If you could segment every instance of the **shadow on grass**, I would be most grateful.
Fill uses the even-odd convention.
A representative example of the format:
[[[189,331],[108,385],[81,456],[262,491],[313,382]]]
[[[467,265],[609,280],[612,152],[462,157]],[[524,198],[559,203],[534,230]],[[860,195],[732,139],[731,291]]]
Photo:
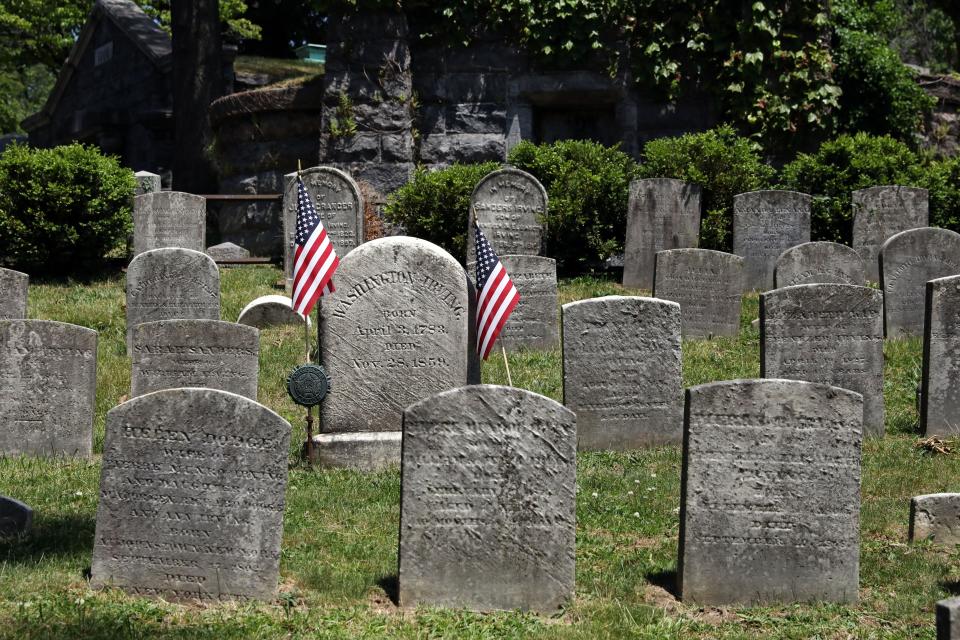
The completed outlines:
[[[95,519],[94,515],[54,515],[35,519],[33,529],[27,534],[16,537],[0,539],[0,558],[11,564],[37,564],[45,557],[69,556],[86,553],[92,553],[94,541]]]
[[[952,596],[960,595],[960,580],[944,580],[939,582],[939,586],[946,591]]]
[[[91,262],[75,262],[68,265],[60,264],[24,265],[17,268],[30,274],[30,284],[55,285],[72,285],[76,284],[89,285],[111,280],[119,276],[129,263],[129,258],[109,258],[101,261]]]
[[[676,570],[670,569],[671,570],[656,571],[648,573],[644,576],[648,582],[663,589],[673,596],[679,601],[680,595],[678,585],[678,575]]]
[[[399,606],[399,590],[398,575],[390,575],[379,579],[377,583],[385,592],[394,605]]]

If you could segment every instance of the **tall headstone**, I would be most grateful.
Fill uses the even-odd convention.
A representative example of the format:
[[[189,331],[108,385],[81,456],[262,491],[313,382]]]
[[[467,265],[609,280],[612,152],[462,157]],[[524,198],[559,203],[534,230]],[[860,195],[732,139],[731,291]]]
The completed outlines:
[[[266,295],[255,299],[245,306],[238,318],[237,323],[260,328],[264,328],[287,325],[302,326],[305,319],[309,327],[311,322],[309,317],[305,318],[293,309],[291,298],[287,296],[275,295]]]
[[[916,496],[911,499],[909,537],[911,541],[932,540],[935,544],[952,547],[960,542],[960,493],[938,493]]]
[[[560,347],[559,313],[556,261],[551,258],[527,255],[502,255],[500,260],[517,289],[520,299],[499,335],[498,342],[509,351],[521,349],[555,349]],[[468,273],[475,274],[473,270],[468,269]]]
[[[345,172],[329,166],[317,166],[302,170],[301,176],[307,191],[337,254],[341,258],[364,242],[364,201],[357,183]],[[288,292],[292,285],[295,230],[298,192],[296,184],[296,173],[284,175],[285,185],[283,201],[284,247],[284,266]]]
[[[681,307],[677,303],[646,297],[607,296],[573,302],[563,306],[563,352],[564,404],[578,415],[578,449],[583,450],[627,450],[641,447],[680,443],[682,436],[681,327]]]
[[[216,320],[195,320],[179,319],[155,321],[138,325],[134,331],[132,358],[131,398],[158,390],[183,387],[203,387],[223,390],[257,400],[259,364],[259,331],[253,327]]]
[[[207,319],[218,320],[220,316],[220,282],[219,271],[213,259],[198,251],[176,248],[166,248],[149,251],[138,255],[129,263],[126,279],[127,352],[132,352],[133,331],[138,324],[157,320],[180,319]]]
[[[28,533],[32,527],[33,513],[32,509],[27,505],[17,500],[4,496],[0,496],[0,538],[22,535]]]
[[[935,616],[936,614],[936,636],[937,640],[960,640],[960,596],[947,599],[941,600],[936,603]]]
[[[820,284],[831,283],[864,286],[866,282],[864,262],[859,253],[850,247],[838,243],[817,241],[801,244],[786,250],[777,259],[774,274],[774,288],[808,284]]]
[[[877,290],[861,286],[836,284],[812,284],[780,288],[760,295],[761,377],[801,380],[831,385],[854,391],[863,395],[863,431],[866,436],[882,437],[884,433],[883,371],[884,367],[883,345],[882,294]]]
[[[548,200],[546,191],[541,183],[532,175],[516,168],[506,167],[486,175],[476,186],[471,197],[471,211],[467,234],[467,263],[475,262],[475,244],[473,226],[474,219],[480,227],[498,255],[538,255],[542,253],[543,233],[543,217],[547,214]]]
[[[0,267],[0,319],[26,319],[29,281],[28,274]]]
[[[698,247],[699,238],[701,198],[701,186],[669,178],[636,179],[630,183],[626,233],[624,247],[623,286],[633,288],[652,289],[654,285],[654,263],[657,252],[664,250]]]
[[[952,436],[960,432],[960,275],[932,280],[926,283],[926,295],[920,403],[920,430],[927,436]]]
[[[76,325],[44,320],[0,320],[0,453],[7,455],[55,456],[60,455],[89,457],[92,453],[93,437],[93,419],[96,391],[97,331]]]
[[[880,246],[890,237],[904,230],[928,226],[929,220],[928,193],[927,189],[892,185],[893,186],[876,186],[852,192],[853,216],[853,248],[859,252],[865,264],[867,278],[874,283],[879,280],[878,255]]]
[[[806,602],[810,601],[855,602],[858,596],[861,426],[863,412],[861,395],[848,390],[796,380],[728,380],[687,389],[682,478],[678,574],[682,601],[708,605]]]
[[[896,338],[923,335],[926,282],[931,280],[960,274],[960,234],[946,229],[926,227],[904,231],[889,238],[879,250],[880,286],[884,296],[884,317],[886,338]]]
[[[654,297],[679,303],[681,310],[682,334],[684,338],[700,338],[716,336],[735,336],[739,335],[743,279],[744,258],[735,255],[706,249],[674,249],[657,252],[655,262]]]
[[[467,384],[468,366],[468,324],[473,321],[468,312],[467,276],[463,267],[439,247],[419,238],[396,236],[366,242],[342,258],[336,274],[336,293],[324,297],[319,316],[321,361],[336,386],[320,408],[321,434],[314,439],[322,463],[337,466],[361,466],[371,468],[399,461],[401,418],[405,407],[435,393]],[[373,460],[357,453],[351,442],[362,442],[361,448],[381,450],[383,456]]]
[[[521,389],[488,385],[473,385],[436,394],[406,408],[403,419],[404,438],[401,487],[401,517],[399,555],[399,604],[405,608],[421,605],[463,608],[482,611],[520,609],[552,614],[572,599],[574,590],[575,538],[576,419],[573,413],[549,398]]]
[[[139,171],[134,174],[136,185],[134,195],[137,196],[149,193],[157,192],[161,191],[161,176],[147,171]]]
[[[92,565],[92,587],[116,586],[132,594],[179,600],[273,599],[278,579],[291,425],[268,408],[242,396],[214,389],[182,388],[164,390],[134,398],[110,410],[107,419]]]
[[[201,196],[176,191],[161,191],[147,193],[135,197],[133,214],[134,230],[134,255],[155,249],[173,247],[202,251],[206,248],[206,199]]]
[[[773,273],[777,258],[788,248],[810,241],[811,199],[809,195],[792,191],[766,190],[739,194],[734,197],[733,238],[734,253],[745,258],[745,273],[744,284],[746,290],[767,290],[773,287]]]

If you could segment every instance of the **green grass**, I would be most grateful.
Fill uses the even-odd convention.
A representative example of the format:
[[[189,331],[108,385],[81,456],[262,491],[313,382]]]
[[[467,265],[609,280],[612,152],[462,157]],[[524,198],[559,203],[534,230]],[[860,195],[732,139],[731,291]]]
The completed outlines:
[[[308,472],[299,462],[292,444],[279,598],[271,603],[198,606],[137,599],[115,590],[93,593],[86,583],[92,549],[100,461],[0,459],[0,494],[12,495],[34,506],[37,515],[32,536],[0,542],[0,638],[366,638],[934,638],[933,602],[960,591],[960,564],[954,551],[906,543],[909,497],[923,493],[954,490],[960,485],[960,461],[956,455],[929,455],[918,447],[915,389],[920,376],[920,344],[915,341],[889,341],[886,348],[887,437],[864,444],[860,602],[856,606],[818,605],[702,609],[677,602],[670,593],[677,552],[680,458],[678,446],[626,453],[586,453],[578,458],[577,597],[565,612],[552,618],[509,612],[486,615],[427,608],[404,612],[393,606],[399,510],[399,473],[396,469],[369,476],[341,470]],[[31,286],[29,316],[74,322],[100,331],[95,449],[101,451],[105,413],[129,392],[129,359],[124,353],[123,279],[119,275],[86,282],[36,282]],[[684,384],[759,375],[758,333],[749,323],[757,316],[757,296],[745,297],[740,337],[683,342]],[[303,418],[284,393],[284,377],[302,358],[303,332],[292,328],[262,331],[260,400],[295,424],[295,441],[302,440]],[[509,357],[514,384],[560,400],[562,393],[560,352],[522,352]],[[222,270],[223,319],[234,320],[245,303],[272,290],[280,272],[266,266]],[[618,284],[580,277],[561,284],[561,302],[625,292]],[[492,357],[483,370],[484,382],[506,383],[502,357]]]

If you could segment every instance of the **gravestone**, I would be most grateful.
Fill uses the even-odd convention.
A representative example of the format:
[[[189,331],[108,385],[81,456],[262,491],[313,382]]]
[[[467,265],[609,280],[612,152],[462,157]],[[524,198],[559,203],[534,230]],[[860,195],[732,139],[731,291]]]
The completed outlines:
[[[925,227],[929,225],[929,214],[928,193],[926,189],[901,186],[876,186],[852,192],[853,218],[853,247],[861,256],[865,264],[867,278],[872,282],[877,282],[879,278],[878,255],[880,246],[890,237],[902,231],[914,228]]]
[[[160,391],[135,398],[113,408],[107,415],[91,575],[92,587],[116,586],[132,594],[179,600],[273,599],[277,588],[291,425],[271,410],[247,398],[215,389],[181,388]]]
[[[884,294],[884,317],[886,338],[896,338],[923,335],[926,282],[935,279],[960,274],[960,234],[944,229],[927,227],[901,232],[891,237],[881,246],[879,254],[880,274],[880,287]]]
[[[46,320],[0,320],[0,454],[13,455],[52,456],[63,455],[88,457],[92,454],[93,434],[93,416],[96,391],[97,331],[76,325]]]
[[[572,600],[574,591],[575,535],[576,418],[572,412],[549,398],[521,389],[489,385],[473,385],[433,395],[405,409],[403,420],[404,437],[401,488],[401,518],[399,552],[399,603],[402,607],[441,606],[483,611],[520,609],[552,614]]]
[[[29,281],[28,274],[0,267],[0,319],[26,319]]]
[[[563,306],[563,352],[564,404],[578,415],[578,449],[583,450],[626,450],[681,442],[682,432],[681,333],[681,308],[677,303],[645,297],[608,296],[569,303]]]
[[[952,276],[932,280],[926,283],[926,295],[920,401],[920,430],[927,436],[952,436],[960,432],[960,276]]]
[[[527,255],[502,255],[500,259],[520,295],[520,300],[505,324],[498,338],[498,343],[510,351],[522,349],[556,349],[560,347],[559,315],[556,262],[553,258]],[[475,270],[469,269],[469,273],[475,275]]]
[[[364,242],[364,202],[358,185],[346,172],[327,166],[317,166],[302,170],[301,175],[303,182],[338,257],[342,257]],[[297,206],[296,172],[284,176],[285,186],[283,201],[284,243],[284,265],[288,293],[292,286],[295,229]]]
[[[134,255],[155,249],[173,247],[202,251],[206,248],[206,199],[201,196],[176,191],[158,191],[135,196],[133,217],[134,227]]]
[[[936,602],[936,622],[937,640],[956,640],[960,639],[960,596],[947,599]]]
[[[684,338],[700,338],[716,336],[735,336],[739,335],[743,277],[744,258],[735,255],[706,249],[674,249],[657,252],[655,263],[654,297],[679,303],[681,311],[682,334]]]
[[[248,250],[228,241],[208,248],[204,252],[217,262],[235,262],[250,259],[251,255]]]
[[[745,258],[744,286],[746,290],[767,290],[773,286],[773,273],[777,258],[788,248],[810,241],[811,196],[793,191],[767,190],[739,194],[734,197],[733,238],[734,253]]]
[[[682,601],[710,605],[811,602],[856,602],[858,593],[861,427],[863,411],[860,394],[831,386],[791,380],[734,380],[696,386],[687,389],[681,496],[680,537],[678,571]]]
[[[319,313],[321,362],[334,382],[334,390],[324,401],[320,410],[320,434],[314,439],[324,464],[351,466],[356,457],[349,438],[358,438],[381,453],[366,468],[399,462],[401,417],[405,407],[435,393],[468,383],[468,324],[473,321],[468,312],[467,277],[463,267],[439,247],[421,239],[397,236],[373,240],[355,249],[342,259],[336,274],[337,292],[325,297]],[[374,442],[357,432],[375,432],[383,435]],[[347,434],[335,439],[332,434]]]
[[[134,174],[136,185],[134,195],[137,196],[149,193],[157,192],[161,191],[161,178],[159,175],[145,171],[139,171]]]
[[[179,319],[155,321],[138,325],[134,331],[132,358],[131,398],[158,390],[182,387],[203,387],[223,390],[257,400],[259,365],[259,331],[252,327],[216,320],[195,320]]]
[[[954,493],[938,493],[916,496],[911,499],[910,512],[910,527],[909,536],[911,541],[930,540],[939,545],[952,547],[956,544],[960,544],[960,494]]]
[[[158,320],[181,319],[207,319],[218,320],[220,313],[220,280],[218,268],[210,257],[198,251],[178,248],[165,248],[150,251],[137,255],[130,263],[127,270],[126,287],[127,351],[132,352],[133,331],[138,324]]]
[[[882,294],[877,290],[860,286],[836,284],[812,284],[780,288],[760,295],[760,321],[761,377],[791,379],[832,385],[860,393],[863,397],[863,431],[866,436],[882,437],[884,433],[883,371],[884,365],[883,345]]]
[[[259,329],[287,325],[302,326],[305,317],[294,311],[290,297],[278,295],[266,295],[251,301],[241,312],[237,322],[239,324],[253,326]],[[305,319],[309,327],[312,323],[309,317]]]
[[[699,242],[701,186],[679,180],[667,178],[633,180],[630,184],[626,232],[624,247],[623,286],[651,290],[654,285],[654,265],[656,253],[663,250],[697,247]]]
[[[866,282],[864,262],[859,253],[848,246],[836,243],[819,241],[801,244],[786,250],[777,259],[774,274],[774,288],[808,284],[822,284],[831,283],[864,286]]]
[[[29,532],[32,526],[33,512],[29,506],[17,500],[4,496],[0,496],[0,538],[23,535]]]
[[[538,255],[542,253],[543,235],[543,217],[547,214],[548,200],[544,186],[531,174],[512,167],[508,167],[488,173],[476,186],[471,197],[471,209],[468,227],[466,264],[475,262],[475,240],[473,221],[477,222],[498,255]]]

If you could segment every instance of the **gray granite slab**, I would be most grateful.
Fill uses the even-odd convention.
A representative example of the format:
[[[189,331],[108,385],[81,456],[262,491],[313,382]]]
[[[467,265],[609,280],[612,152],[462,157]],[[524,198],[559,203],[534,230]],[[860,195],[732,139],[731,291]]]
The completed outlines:
[[[952,436],[960,432],[960,275],[931,280],[926,283],[926,295],[920,401],[920,430],[927,436]]]
[[[863,260],[858,252],[848,246],[831,242],[808,242],[789,248],[777,258],[774,275],[774,288],[807,284],[836,283],[863,286],[867,283]]]
[[[916,496],[911,499],[910,510],[910,531],[909,535],[911,541],[929,540],[938,545],[952,547],[960,542],[960,493],[938,493]]]
[[[252,256],[248,250],[231,242],[226,242],[207,247],[205,253],[218,262],[229,262],[249,259]]]
[[[655,263],[654,297],[679,303],[681,308],[682,334],[684,338],[705,338],[715,336],[735,336],[739,335],[743,279],[744,258],[736,255],[704,249],[674,249],[657,252]]]
[[[305,318],[294,310],[290,297],[278,295],[268,295],[257,298],[244,307],[237,321],[238,323],[259,328],[266,328],[287,325],[302,326]],[[312,323],[310,318],[306,318],[308,326]]]
[[[0,538],[7,537],[24,535],[31,530],[33,518],[33,510],[27,505],[15,499],[4,496],[0,496]]]
[[[489,173],[478,182],[471,197],[471,209],[468,226],[466,263],[475,262],[475,245],[473,221],[477,222],[498,255],[541,255],[543,242],[543,217],[547,214],[548,200],[546,191],[541,183],[529,173],[512,167],[508,167]]]
[[[734,197],[733,238],[734,253],[745,258],[744,286],[746,290],[767,290],[773,287],[773,273],[777,258],[788,248],[810,241],[811,196],[791,191],[767,190],[739,194]]]
[[[139,171],[134,174],[136,182],[135,195],[142,195],[147,193],[158,192],[161,190],[161,176],[147,171]]]
[[[928,226],[929,220],[928,193],[927,189],[893,185],[871,187],[852,192],[853,218],[853,247],[863,258],[868,279],[873,282],[878,282],[879,278],[878,256],[880,246],[890,237],[904,230]]]
[[[956,640],[960,639],[960,597],[955,597],[937,601],[935,611],[937,640]]]
[[[199,251],[203,251],[206,246],[206,199],[201,196],[175,191],[159,191],[145,193],[134,198],[133,220],[134,224],[134,255],[155,249],[170,247],[177,247]]]
[[[0,319],[26,319],[27,309],[29,278],[28,274],[0,267]]]
[[[524,349],[550,350],[560,348],[559,313],[556,262],[553,258],[525,255],[501,255],[500,260],[520,294],[520,299],[501,331],[494,349],[501,345],[509,351]],[[475,271],[468,269],[468,273],[475,275]]]

